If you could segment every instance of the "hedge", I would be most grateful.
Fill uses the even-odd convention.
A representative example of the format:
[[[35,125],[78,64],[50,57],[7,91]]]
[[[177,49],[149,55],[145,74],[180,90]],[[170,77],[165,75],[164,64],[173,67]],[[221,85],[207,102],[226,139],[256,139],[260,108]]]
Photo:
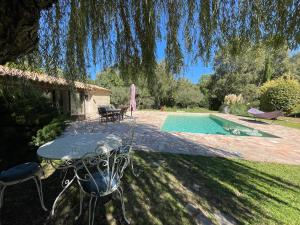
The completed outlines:
[[[33,137],[33,139],[32,143],[36,146],[40,146],[52,140],[53,140],[62,133],[65,127],[65,118],[63,117],[61,118],[57,118],[53,119],[50,123],[42,128],[43,129],[38,130],[36,136]]]
[[[280,77],[280,78],[266,82],[260,89],[260,108],[265,111],[282,110],[288,114],[292,113],[295,108],[300,104],[300,85],[298,81],[294,79],[287,77]]]

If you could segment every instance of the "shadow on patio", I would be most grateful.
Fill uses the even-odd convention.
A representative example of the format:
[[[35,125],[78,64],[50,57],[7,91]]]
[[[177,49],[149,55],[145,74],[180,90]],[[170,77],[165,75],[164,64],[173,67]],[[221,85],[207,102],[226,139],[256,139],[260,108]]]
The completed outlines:
[[[137,147],[159,146],[160,142],[170,140],[180,143],[183,147],[192,149],[191,155],[136,151],[134,156],[136,167],[141,173],[139,177],[134,177],[128,168],[122,184],[125,192],[127,216],[133,224],[151,225],[156,224],[171,225],[196,224],[196,220],[203,224],[220,224],[224,222],[236,224],[296,224],[296,217],[300,214],[299,203],[300,189],[299,185],[300,179],[295,179],[289,176],[300,172],[299,167],[276,164],[267,164],[213,157],[196,156],[201,150],[204,155],[223,155],[237,157],[221,149],[214,149],[208,146],[202,146],[171,134],[158,132],[156,127],[140,124],[137,128]],[[56,217],[50,219],[49,212],[44,212],[40,207],[38,197],[33,183],[28,182],[8,188],[4,197],[4,207],[2,211],[2,225],[13,225],[43,224],[47,225],[70,224],[87,224],[87,204],[80,220],[75,221],[79,206],[78,188],[75,184],[63,197],[56,212]],[[95,215],[95,224],[122,224],[120,205],[118,199],[110,201],[106,205],[99,204]],[[43,181],[46,206],[50,208],[55,198],[61,189],[60,183],[62,179],[57,171]],[[99,125],[93,128],[95,132],[113,133],[123,135],[127,129],[127,124]],[[185,153],[178,149],[174,149],[174,153]],[[188,204],[194,207],[191,213],[188,209]],[[277,175],[278,170],[282,170],[283,174]],[[78,129],[77,133],[86,131]],[[84,202],[88,204],[88,198]]]

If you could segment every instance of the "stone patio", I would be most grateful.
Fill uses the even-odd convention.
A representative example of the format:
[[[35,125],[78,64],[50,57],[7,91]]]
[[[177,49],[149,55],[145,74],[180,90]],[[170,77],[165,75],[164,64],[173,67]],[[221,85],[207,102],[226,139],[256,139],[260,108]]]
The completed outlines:
[[[215,115],[252,128],[269,133],[279,138],[239,136],[232,136],[205,134],[183,133],[178,132],[170,133],[161,131],[160,129],[168,115],[175,114],[182,114],[189,115],[189,113],[176,113],[153,111],[138,111],[133,113],[137,124],[136,128],[135,149],[136,150],[177,153],[182,154],[192,154],[208,156],[215,156],[233,158],[238,158],[257,161],[273,162],[291,164],[300,164],[300,131],[296,129],[284,127],[279,125],[261,123],[241,117],[226,114],[214,113]],[[70,135],[76,133],[98,132],[111,133],[122,136],[127,133],[129,124],[126,120],[121,122],[109,123],[100,123],[97,118],[84,121],[72,122],[63,135]],[[193,113],[192,115],[198,115]],[[204,115],[202,112],[200,115]]]

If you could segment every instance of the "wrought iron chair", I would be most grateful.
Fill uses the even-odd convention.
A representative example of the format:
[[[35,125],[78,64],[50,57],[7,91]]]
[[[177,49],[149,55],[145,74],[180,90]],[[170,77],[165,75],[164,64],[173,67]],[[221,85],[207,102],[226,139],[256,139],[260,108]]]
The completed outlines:
[[[125,107],[121,107],[120,116],[120,120],[124,120],[124,118],[126,115],[127,111],[129,107],[127,106],[123,106]]]
[[[135,119],[131,117],[129,120],[129,129],[127,134],[126,132],[122,138],[122,147],[117,151],[122,154],[127,153],[129,156],[129,161],[133,175],[137,177],[139,175],[134,169],[133,160],[131,155],[132,153],[133,144],[135,137],[135,131],[136,123]]]
[[[4,171],[3,170],[0,174],[0,210],[3,206],[3,198],[5,189],[9,186],[24,182],[28,180],[33,179],[35,182],[37,188],[41,206],[46,212],[48,210],[47,209],[44,204],[41,177],[42,177],[44,173],[41,167],[38,163],[34,162],[29,162],[27,163],[21,164]]]
[[[129,162],[129,153],[120,153],[116,151],[112,151],[98,155],[97,148],[95,153],[90,153],[81,159],[82,163],[82,166],[75,169],[75,174],[77,178],[78,183],[80,187],[80,208],[79,215],[75,218],[78,219],[81,215],[82,211],[83,199],[84,194],[90,196],[89,205],[89,225],[92,225],[94,221],[94,216],[97,200],[102,197],[107,196],[111,194],[118,193],[121,201],[123,214],[125,221],[129,223],[126,217],[125,212],[125,208],[123,196],[123,191],[121,185],[121,179],[123,175],[124,169],[128,166]]]
[[[100,117],[99,118],[99,122],[103,122],[103,118],[105,121],[105,122],[109,122],[108,121],[111,116],[112,115],[108,113],[106,107],[101,106],[101,107],[98,108],[98,112]]]

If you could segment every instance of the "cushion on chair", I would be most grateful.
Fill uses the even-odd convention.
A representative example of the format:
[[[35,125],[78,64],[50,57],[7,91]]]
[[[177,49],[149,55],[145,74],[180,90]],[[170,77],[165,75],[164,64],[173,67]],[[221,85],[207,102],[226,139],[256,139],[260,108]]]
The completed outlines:
[[[109,194],[116,190],[118,187],[120,182],[117,176],[116,177],[112,179],[110,188],[108,191],[109,176],[107,175],[102,175],[99,173],[94,173],[93,176],[95,183],[91,178],[85,181],[80,181],[82,187],[84,191],[91,194],[92,192],[101,196]],[[99,188],[99,193],[98,191]],[[97,188],[98,186],[98,190]]]
[[[0,173],[0,181],[5,182],[12,182],[25,179],[31,177],[35,175],[41,171],[41,168],[39,164],[35,162],[30,162],[26,163],[18,165]]]
[[[122,146],[118,148],[118,153],[121,153],[119,154],[124,153],[128,153],[130,150],[131,146],[127,145],[126,146]]]

